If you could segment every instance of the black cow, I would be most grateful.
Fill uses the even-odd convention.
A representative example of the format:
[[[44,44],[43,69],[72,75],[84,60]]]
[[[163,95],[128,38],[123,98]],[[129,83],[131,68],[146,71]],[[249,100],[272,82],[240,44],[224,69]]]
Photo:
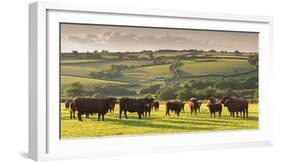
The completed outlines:
[[[102,116],[102,121],[104,121],[104,117],[105,115],[108,111],[112,104],[111,102],[110,104],[110,100],[106,99],[90,98],[80,97],[78,97],[73,100],[76,110],[77,108],[78,116],[78,120],[81,121],[82,121],[82,119],[81,115],[86,114],[87,118],[89,115],[89,114],[93,114],[97,113],[98,115],[98,121],[100,121],[100,116]]]
[[[155,111],[158,111],[160,106],[160,105],[159,101],[155,101],[154,103],[153,101],[153,107]]]
[[[68,100],[67,100],[63,103],[65,103],[65,109],[68,110],[69,108],[70,101]]]
[[[248,101],[246,99],[240,98],[234,98],[226,96],[222,98],[221,103],[228,108],[229,112],[230,112],[230,116],[235,116],[235,112],[236,113],[236,117],[238,117],[238,112],[240,112],[240,115],[241,117],[243,112],[243,117],[245,117],[245,113],[247,118],[248,116]]]
[[[109,112],[114,112],[115,104],[117,103],[117,99],[114,97],[110,97],[106,98],[107,100],[110,104]]]
[[[182,110],[184,106],[184,104],[182,102],[178,101],[168,101],[166,104],[166,115],[169,115],[170,117],[170,111],[174,111],[177,116],[179,116],[181,111],[182,111]]]
[[[144,102],[145,103],[145,107],[143,116],[147,117],[147,113],[150,118],[150,114],[153,106],[154,98],[140,98],[137,100],[140,100]]]
[[[211,117],[212,117],[213,114],[215,118],[216,116],[216,112],[218,112],[220,118],[222,111],[222,104],[220,103],[216,103],[216,99],[214,97],[210,97],[208,100],[208,102],[207,106],[209,109]]]
[[[216,104],[208,104],[207,106],[209,109],[211,116],[211,118],[213,114],[214,116],[215,118],[216,116],[216,112],[218,112],[220,118],[222,111],[222,104],[218,103],[214,103]]]
[[[121,98],[119,104],[120,105],[119,118],[121,119],[122,112],[124,111],[124,114],[126,119],[128,118],[127,116],[127,112],[131,112],[129,113],[136,112],[138,114],[139,120],[140,118],[141,120],[143,113],[144,115],[145,109],[147,106],[147,105],[144,100],[140,99],[125,98]]]

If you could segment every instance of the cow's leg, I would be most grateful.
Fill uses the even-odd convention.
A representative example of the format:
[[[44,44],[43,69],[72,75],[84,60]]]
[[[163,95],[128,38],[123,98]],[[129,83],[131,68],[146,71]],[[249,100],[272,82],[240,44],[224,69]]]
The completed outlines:
[[[87,118],[89,118],[89,114],[87,112],[86,117]]]
[[[104,118],[105,114],[102,114],[102,121],[104,121]]]
[[[82,121],[81,113],[78,112],[78,120],[81,121]]]
[[[219,117],[221,117],[221,112],[219,112]]]
[[[128,119],[127,115],[127,111],[125,110],[124,112],[126,120],[127,119]]]
[[[101,114],[99,112],[98,114],[98,121],[100,121],[100,118]]]
[[[75,111],[73,111],[73,118],[76,119],[75,115]]]
[[[148,113],[150,118],[150,111]]]
[[[195,115],[197,115],[197,109],[193,110],[195,111]]]
[[[122,111],[122,109],[120,109],[119,112],[119,119],[121,119]]]
[[[169,110],[166,110],[166,116],[169,115],[170,117]]]
[[[238,112],[236,112],[236,116],[238,119]]]
[[[138,113],[138,118],[141,119],[143,114],[139,112]]]

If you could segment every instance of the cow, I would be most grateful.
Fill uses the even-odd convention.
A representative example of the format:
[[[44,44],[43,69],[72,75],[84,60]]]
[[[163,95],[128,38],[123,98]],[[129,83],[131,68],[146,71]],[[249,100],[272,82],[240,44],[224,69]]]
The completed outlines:
[[[158,111],[160,106],[160,105],[159,101],[155,101],[154,103],[153,101],[153,107],[155,111]]]
[[[227,107],[230,113],[230,116],[235,116],[235,112],[236,113],[236,117],[238,117],[238,112],[240,112],[240,115],[241,117],[243,112],[243,117],[245,117],[245,113],[247,118],[248,116],[248,101],[246,99],[240,98],[234,98],[226,96],[225,97],[224,96],[220,102],[222,104]]]
[[[131,112],[136,112],[138,114],[138,118],[141,119],[144,114],[146,106],[147,108],[148,106],[145,102],[145,100],[141,99],[125,98],[121,98],[119,102],[120,107],[119,116],[120,120],[121,118],[122,113],[123,111],[126,119],[128,118],[127,113],[128,112],[133,113]]]
[[[150,118],[150,114],[153,106],[154,98],[140,98],[137,100],[140,100],[144,102],[145,103],[145,107],[143,116],[147,117],[147,113]]]
[[[187,101],[189,102],[187,102],[189,106],[191,111],[191,115],[192,115],[194,111],[195,115],[197,115],[197,109],[200,113],[200,108],[202,103],[201,102],[197,102],[199,101],[195,98],[191,98],[191,99]]]
[[[108,100],[107,100],[110,104],[109,112],[113,112],[114,113],[115,104],[117,103],[117,99],[114,97],[107,97]]]
[[[207,106],[209,109],[211,117],[212,117],[213,114],[214,116],[215,118],[216,116],[216,112],[218,112],[220,118],[222,111],[222,104],[220,103],[216,103],[214,104],[207,104]]]
[[[86,114],[86,117],[89,117],[89,114],[93,114],[97,113],[98,115],[98,121],[100,121],[100,117],[102,116],[102,121],[104,121],[104,117],[105,115],[108,111],[112,104],[109,99],[90,98],[86,97],[77,97],[73,100],[74,104],[74,105],[78,113],[78,120],[81,121],[82,121],[82,117],[80,117],[84,114]]]
[[[74,102],[70,102],[69,104],[70,110],[70,119],[75,119],[75,115],[76,109]]]
[[[220,118],[222,111],[222,104],[220,103],[216,103],[216,99],[214,97],[210,97],[208,100],[208,102],[207,106],[209,109],[211,117],[214,115],[215,118],[216,116],[216,112],[218,112]]]
[[[68,110],[69,110],[69,106],[70,102],[71,101],[67,100],[63,103],[65,104],[65,109]]]
[[[177,116],[179,116],[181,111],[182,111],[182,110],[184,106],[185,105],[181,102],[179,101],[167,101],[166,106],[166,116],[169,115],[170,117],[170,111],[174,111]]]

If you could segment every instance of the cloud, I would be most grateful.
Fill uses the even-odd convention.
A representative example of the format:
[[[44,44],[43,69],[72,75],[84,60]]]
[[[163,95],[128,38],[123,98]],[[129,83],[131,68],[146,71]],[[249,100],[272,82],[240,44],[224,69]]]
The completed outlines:
[[[75,35],[69,36],[68,39],[70,41],[81,44],[89,44],[93,43],[98,44],[106,44],[104,43],[113,44],[158,44],[175,43],[184,44],[193,41],[189,39],[184,37],[176,36],[172,36],[168,34],[163,35],[159,35],[147,34],[139,35],[131,33],[108,32],[105,32],[98,35],[97,34],[93,34]]]

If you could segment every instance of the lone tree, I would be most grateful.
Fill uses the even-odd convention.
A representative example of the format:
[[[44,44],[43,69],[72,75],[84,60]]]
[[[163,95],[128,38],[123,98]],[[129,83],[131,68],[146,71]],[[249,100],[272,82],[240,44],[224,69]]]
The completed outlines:
[[[236,56],[241,56],[241,52],[237,50],[235,50],[234,53]]]
[[[81,96],[83,93],[84,92],[82,84],[79,82],[73,82],[75,83],[71,83],[69,87],[64,90],[64,96],[66,97],[70,97],[72,98],[77,96]]]

